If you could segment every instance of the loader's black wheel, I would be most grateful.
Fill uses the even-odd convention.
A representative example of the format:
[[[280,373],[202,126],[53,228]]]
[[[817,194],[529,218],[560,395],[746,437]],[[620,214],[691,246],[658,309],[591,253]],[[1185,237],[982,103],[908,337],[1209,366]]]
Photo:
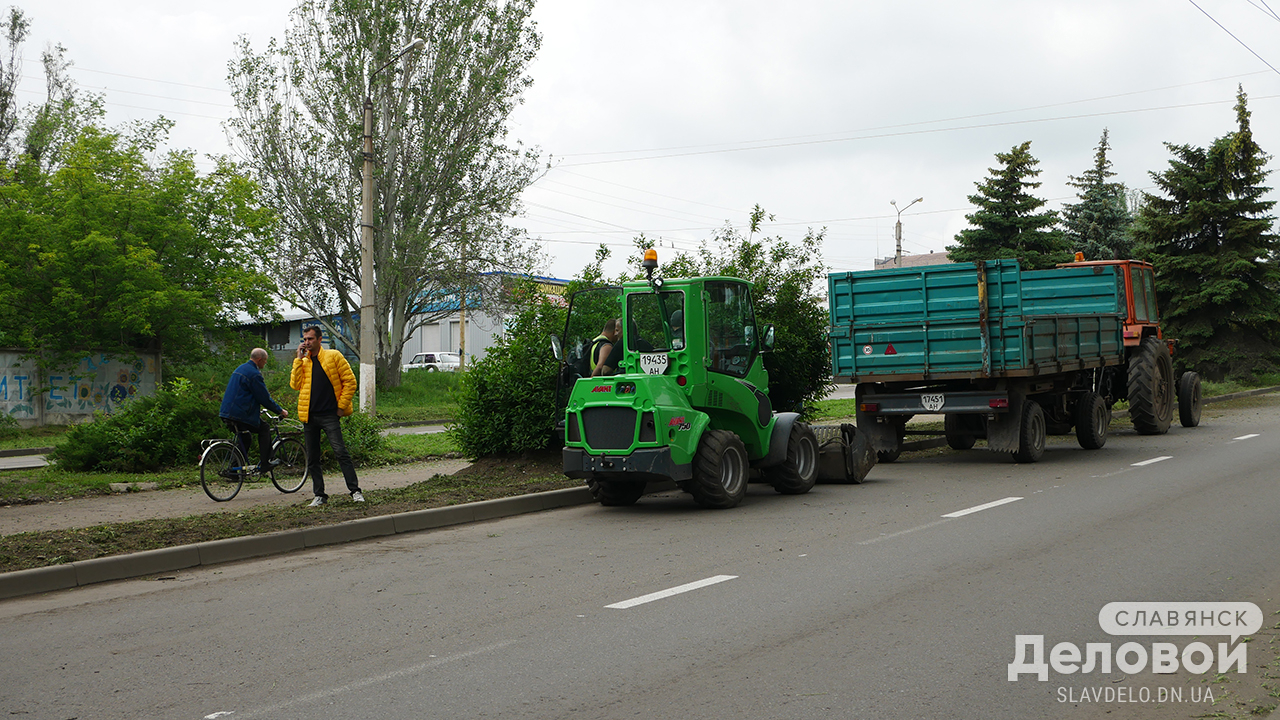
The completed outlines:
[[[1139,434],[1149,435],[1166,433],[1171,425],[1174,405],[1174,387],[1172,365],[1167,343],[1155,337],[1146,337],[1128,362],[1127,393],[1132,423]]]
[[[1018,450],[1013,453],[1013,459],[1020,463],[1032,463],[1038,461],[1044,454],[1046,442],[1046,428],[1044,415],[1041,406],[1033,400],[1025,400],[1022,408]]]
[[[721,509],[732,508],[739,504],[745,496],[747,488],[748,460],[745,446],[735,433],[724,430],[708,430],[702,434],[694,460],[693,481],[689,489],[695,500],[704,507]]]
[[[782,464],[764,469],[765,478],[779,493],[793,495],[804,494],[813,488],[817,479],[818,446],[815,434],[806,423],[796,422],[792,424],[788,439],[786,460]]]
[[[1201,381],[1198,373],[1188,371],[1183,373],[1179,380],[1178,388],[1179,423],[1184,427],[1195,427],[1199,425],[1203,404]]]
[[[1087,449],[1101,449],[1105,444],[1111,415],[1105,401],[1098,393],[1090,391],[1084,394],[1079,400],[1075,408],[1076,420],[1076,433],[1078,441],[1081,447]]]
[[[977,438],[971,432],[967,432],[965,419],[961,416],[956,414],[947,414],[944,418],[944,429],[947,445],[951,448],[957,450],[967,450],[974,447]]]
[[[594,499],[603,506],[629,506],[635,504],[645,492],[645,482],[591,479],[586,482]]]

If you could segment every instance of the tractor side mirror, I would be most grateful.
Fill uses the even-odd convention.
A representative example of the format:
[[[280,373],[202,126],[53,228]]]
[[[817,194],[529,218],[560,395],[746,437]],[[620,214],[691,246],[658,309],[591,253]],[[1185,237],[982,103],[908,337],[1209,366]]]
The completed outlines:
[[[775,330],[772,324],[765,325],[765,330],[761,348],[762,352],[770,352],[774,349],[775,335]]]
[[[562,362],[563,360],[563,352],[560,339],[555,335],[551,335],[550,340],[551,350],[554,357],[557,361]]]

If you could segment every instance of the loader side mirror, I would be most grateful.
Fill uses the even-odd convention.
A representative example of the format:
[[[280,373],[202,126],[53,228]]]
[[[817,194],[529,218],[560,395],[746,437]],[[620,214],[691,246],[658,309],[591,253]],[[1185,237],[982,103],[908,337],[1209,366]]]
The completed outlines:
[[[770,352],[774,349],[775,335],[775,330],[773,324],[769,324],[765,326],[764,336],[761,343],[761,352]]]
[[[553,355],[556,360],[562,362],[563,360],[563,352],[560,339],[555,335],[551,335],[550,340],[551,350]]]

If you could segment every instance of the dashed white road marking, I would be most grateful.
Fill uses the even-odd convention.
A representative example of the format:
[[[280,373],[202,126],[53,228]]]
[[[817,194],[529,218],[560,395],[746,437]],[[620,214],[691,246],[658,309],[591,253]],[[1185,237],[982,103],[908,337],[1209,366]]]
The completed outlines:
[[[1253,433],[1255,434],[1248,434],[1238,437],[1232,439],[1234,440],[1243,440],[1255,438],[1260,436],[1260,434]]]
[[[1008,497],[1003,499],[940,516],[946,518],[956,518],[1014,502],[1025,499],[1021,497]]]
[[[948,520],[937,520],[927,524],[888,534],[886,534],[870,539],[858,542],[859,545],[869,545],[926,529],[948,522]]]
[[[403,677],[419,674],[446,664],[499,650],[515,643],[515,640],[508,640],[441,658],[434,659],[397,670],[355,681],[339,687],[314,692],[271,705],[243,712],[239,715],[244,718],[261,717],[275,717],[282,710],[303,704],[314,704],[327,699],[356,691],[372,685],[383,683]],[[223,710],[221,714],[230,714]]]
[[[1138,467],[1150,465],[1156,463],[1170,459],[1172,459],[1172,456],[1161,456],[1140,462],[1132,463],[1132,467]]]
[[[737,578],[739,576],[719,575],[708,578],[612,604],[604,606],[609,609],[626,609],[661,599],[720,583]]]

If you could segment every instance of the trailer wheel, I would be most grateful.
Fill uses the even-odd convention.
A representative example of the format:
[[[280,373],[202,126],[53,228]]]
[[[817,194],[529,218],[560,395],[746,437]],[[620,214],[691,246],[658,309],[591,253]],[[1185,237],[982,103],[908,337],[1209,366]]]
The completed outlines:
[[[1084,394],[1078,402],[1075,409],[1076,419],[1076,433],[1078,441],[1081,447],[1087,449],[1100,449],[1105,445],[1110,418],[1110,410],[1107,406],[1105,401],[1098,393],[1090,391]]]
[[[1167,344],[1155,337],[1146,337],[1137,352],[1131,357],[1128,366],[1127,395],[1130,407],[1130,416],[1137,432],[1146,435],[1167,433],[1172,421],[1174,400],[1172,366]]]
[[[964,433],[966,423],[960,415],[948,414],[944,416],[944,431],[947,443],[950,448],[957,450],[967,450],[975,446],[976,438],[973,434]]]
[[[1183,427],[1196,427],[1199,423],[1203,406],[1203,401],[1201,389],[1201,382],[1198,373],[1188,371],[1183,373],[1179,380],[1178,389],[1179,421]]]
[[[779,493],[791,495],[805,494],[815,485],[817,478],[818,444],[813,430],[806,423],[794,422],[788,436],[787,459],[781,464],[764,469],[765,478]]]
[[[732,508],[739,504],[746,495],[748,461],[745,447],[736,434],[725,430],[709,430],[704,432],[694,458],[693,481],[689,489],[697,502],[704,507],[721,509]]]
[[[646,484],[642,482],[590,479],[586,481],[594,499],[603,506],[629,506],[635,504],[644,493]]]
[[[1043,411],[1040,405],[1032,400],[1026,400],[1022,408],[1018,450],[1013,453],[1013,459],[1020,463],[1032,463],[1037,461],[1044,455],[1046,440],[1046,425]]]

